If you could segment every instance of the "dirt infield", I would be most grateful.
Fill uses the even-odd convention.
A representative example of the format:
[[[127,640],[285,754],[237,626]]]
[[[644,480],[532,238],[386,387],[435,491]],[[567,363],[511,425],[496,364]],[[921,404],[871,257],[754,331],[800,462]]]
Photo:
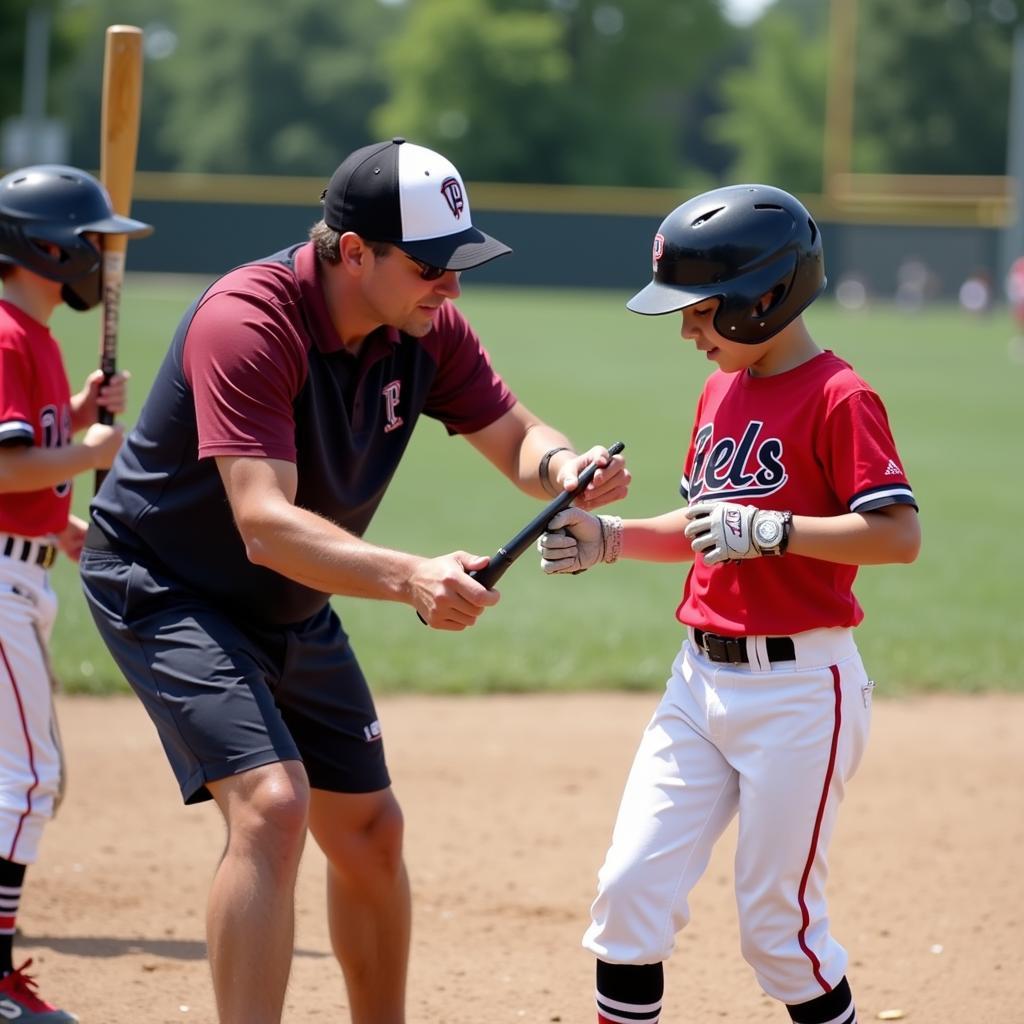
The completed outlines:
[[[407,816],[407,853],[414,893],[414,928],[408,1024],[592,1024],[592,961],[578,944],[633,746],[658,697],[645,694],[464,698],[383,698],[378,703],[396,788]],[[1024,1023],[1024,698],[992,697],[876,700],[872,739],[864,765],[851,786],[833,847],[830,890],[835,932],[851,952],[850,974],[864,1023],[895,1009],[917,1024]],[[72,777],[66,804],[44,838],[41,860],[29,874],[16,953],[33,957],[43,993],[91,1024],[156,1024],[215,1020],[204,946],[204,897],[224,836],[213,805],[183,808],[152,730],[135,698],[62,698],[60,712]],[[666,970],[665,1022],[788,1020],[782,1008],[763,996],[739,955],[731,869],[735,832],[729,831],[692,899],[693,918]],[[322,907],[323,860],[311,842],[303,862],[298,899],[297,946],[285,1021],[346,1021],[344,988],[330,951]]]

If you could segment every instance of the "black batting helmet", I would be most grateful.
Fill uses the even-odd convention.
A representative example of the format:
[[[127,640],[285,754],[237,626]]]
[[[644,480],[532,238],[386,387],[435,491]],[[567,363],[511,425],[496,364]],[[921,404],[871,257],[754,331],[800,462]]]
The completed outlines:
[[[665,218],[655,236],[653,251],[653,280],[626,303],[631,311],[651,315],[665,314],[714,297],[721,299],[713,321],[716,330],[728,339],[749,345],[767,341],[797,317],[823,290],[826,282],[820,232],[809,212],[795,197],[778,188],[757,184],[742,184],[711,190],[683,203]],[[770,296],[765,306],[759,306],[764,295]]]
[[[84,236],[86,232],[140,236],[152,233],[150,225],[114,213],[108,193],[95,177],[77,168],[61,165],[35,165],[12,172],[0,179],[0,263],[19,266],[46,278],[63,283],[62,298],[75,310],[85,310],[97,305],[101,299],[102,252]],[[54,246],[60,251],[53,253],[46,245]]]

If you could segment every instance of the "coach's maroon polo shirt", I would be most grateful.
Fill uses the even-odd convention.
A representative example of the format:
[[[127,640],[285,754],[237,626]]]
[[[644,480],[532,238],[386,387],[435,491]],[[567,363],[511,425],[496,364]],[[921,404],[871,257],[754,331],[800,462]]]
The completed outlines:
[[[365,531],[391,480],[421,413],[440,420],[451,433],[471,433],[490,425],[513,406],[516,399],[493,369],[480,341],[453,304],[444,303],[429,334],[418,340],[386,327],[371,333],[356,357],[343,348],[328,315],[311,243],[305,243],[236,269],[216,281],[184,316],[134,429],[130,433],[91,508],[94,521],[115,547],[129,548],[135,561],[153,560],[199,594],[264,623],[301,621],[321,609],[328,597],[249,561],[232,518],[214,456],[252,456],[294,461],[298,475],[297,504],[322,515],[359,536]]]

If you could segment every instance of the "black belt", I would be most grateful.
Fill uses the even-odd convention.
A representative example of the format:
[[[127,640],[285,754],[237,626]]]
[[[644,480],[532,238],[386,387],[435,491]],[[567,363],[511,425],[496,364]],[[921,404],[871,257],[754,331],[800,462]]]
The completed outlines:
[[[84,540],[84,547],[98,551],[109,552],[113,551],[112,545],[108,537],[96,526],[95,522],[90,522],[88,526]]]
[[[3,545],[3,556],[15,558],[23,562],[34,564],[44,569],[49,569],[54,563],[58,551],[57,546],[30,539],[7,535]]]
[[[693,633],[694,641],[711,661],[732,664],[749,664],[747,650],[747,638],[742,636],[738,637],[723,636],[710,633],[694,628]],[[767,637],[765,642],[767,658],[770,662],[791,661],[795,660],[795,649],[793,641],[790,637]]]

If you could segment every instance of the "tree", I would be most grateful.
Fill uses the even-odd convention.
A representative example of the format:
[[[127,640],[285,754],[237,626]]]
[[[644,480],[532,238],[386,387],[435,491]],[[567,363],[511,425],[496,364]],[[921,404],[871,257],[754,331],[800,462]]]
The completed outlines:
[[[0,6],[0,123],[10,118],[20,116],[25,104],[23,89],[26,53],[25,49],[27,21],[31,9],[50,13],[50,23],[48,63],[51,79],[58,76],[63,68],[72,60],[78,45],[70,25],[59,17],[60,9],[57,0],[5,0]],[[60,101],[49,89],[43,114],[51,117],[59,111]]]
[[[1005,170],[1011,37],[1014,7],[1010,0],[899,0],[856,0],[857,33],[851,42],[855,63],[853,172],[1001,175]],[[726,112],[715,120],[715,136],[736,149],[733,178],[774,181],[795,191],[821,191],[825,101],[828,85],[827,5],[814,0],[781,0],[749,31],[750,61],[726,74],[721,88]]]
[[[698,79],[710,55],[729,35],[714,0],[693,0],[685,5],[653,0],[418,0],[397,37],[383,52],[393,87],[389,98],[373,116],[379,135],[402,134],[446,152],[469,177],[489,180],[671,186],[681,177],[679,115],[686,86]]]
[[[822,180],[822,156],[827,67],[827,48],[825,34],[809,20],[780,6],[767,13],[751,31],[751,49],[748,63],[737,66],[724,74],[720,88],[725,112],[716,118],[710,129],[711,136],[732,147],[736,155],[728,174],[733,181],[769,182],[795,193],[820,191]]]
[[[931,0],[859,0],[856,50],[855,133],[854,170],[893,173],[970,174],[1005,174],[1009,84],[1014,5],[999,1],[951,0],[940,5]]]
[[[66,109],[72,113],[78,152],[95,150],[104,25],[122,19],[145,27],[147,44],[139,167],[149,169],[322,175],[328,173],[348,150],[369,141],[367,113],[386,96],[386,81],[376,53],[381,41],[405,15],[401,8],[372,2],[334,4],[326,0],[252,0],[211,3],[194,0],[97,0],[89,8],[90,27],[65,86]]]

